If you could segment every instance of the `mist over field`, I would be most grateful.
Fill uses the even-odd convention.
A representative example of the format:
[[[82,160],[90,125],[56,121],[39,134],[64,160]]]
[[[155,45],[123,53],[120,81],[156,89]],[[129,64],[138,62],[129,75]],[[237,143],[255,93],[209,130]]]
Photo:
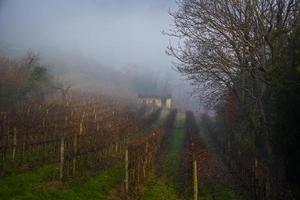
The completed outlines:
[[[57,78],[72,83],[72,89],[78,89],[134,99],[139,93],[158,94],[172,94],[176,104],[185,108],[195,105],[195,100],[190,99],[191,88],[176,71],[172,69],[172,58],[165,54],[166,47],[169,43],[169,38],[160,32],[170,29],[171,19],[168,13],[169,9],[175,8],[175,1],[171,0],[140,1],[134,0],[122,1],[112,0],[89,0],[85,1],[75,0],[53,0],[49,1],[41,0],[2,0],[0,4],[0,52],[13,57],[24,56],[28,51],[38,54],[42,63],[48,66],[49,71]]]

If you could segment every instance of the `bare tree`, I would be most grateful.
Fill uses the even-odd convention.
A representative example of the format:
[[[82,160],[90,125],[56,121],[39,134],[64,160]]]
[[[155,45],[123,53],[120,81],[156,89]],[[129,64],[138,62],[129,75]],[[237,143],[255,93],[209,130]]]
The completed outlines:
[[[204,85],[210,95],[205,94],[203,98],[210,102],[218,102],[228,89],[233,90],[240,102],[244,102],[246,96],[259,104],[260,99],[265,89],[264,84],[269,84],[266,74],[275,69],[274,61],[280,54],[280,47],[284,47],[287,36],[292,29],[298,5],[295,0],[215,0],[211,1],[203,0],[180,0],[178,3],[178,11],[170,13],[174,20],[174,29],[170,30],[167,34],[180,40],[177,46],[171,45],[168,48],[167,53],[176,58],[179,62],[175,63],[176,68],[191,79],[194,85],[198,85],[201,89]]]
[[[270,85],[269,75],[277,70],[276,60],[280,59],[282,49],[286,47],[287,41],[296,24],[296,16],[299,15],[299,3],[295,0],[184,0],[178,0],[178,10],[170,13],[174,20],[174,28],[165,33],[178,41],[177,45],[170,44],[166,52],[177,59],[175,66],[178,71],[187,76],[198,89],[203,101],[208,105],[212,106],[220,104],[224,96],[231,90],[237,98],[241,107],[241,114],[248,115],[249,105],[258,118],[257,130],[265,142],[265,147],[270,158],[272,156],[271,149],[268,122],[266,115],[266,108],[264,105],[263,100]]]

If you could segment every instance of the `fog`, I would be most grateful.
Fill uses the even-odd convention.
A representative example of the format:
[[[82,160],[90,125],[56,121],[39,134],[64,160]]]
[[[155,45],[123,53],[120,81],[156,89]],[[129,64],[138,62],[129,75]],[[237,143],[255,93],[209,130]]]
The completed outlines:
[[[169,38],[161,33],[164,30],[168,30],[172,22],[167,10],[176,8],[175,0],[84,0],[4,0],[0,0],[0,52],[15,57],[22,56],[29,50],[39,54],[41,61],[47,65],[50,71],[61,79],[71,81],[74,88],[96,91],[111,95],[135,96],[141,92],[166,94],[171,93],[179,106],[188,107],[196,103],[190,99],[191,89],[179,74],[172,69],[172,59],[165,54],[165,49],[169,42]]]

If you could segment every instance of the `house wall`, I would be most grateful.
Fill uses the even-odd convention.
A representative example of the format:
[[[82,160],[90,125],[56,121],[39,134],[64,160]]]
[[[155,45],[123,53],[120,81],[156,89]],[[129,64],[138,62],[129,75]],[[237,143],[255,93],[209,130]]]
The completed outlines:
[[[156,106],[161,107],[162,106],[162,102],[161,99],[155,99],[155,105],[158,105]]]
[[[165,106],[168,108],[171,108],[172,101],[171,98],[167,98],[166,101],[165,105],[166,104]]]

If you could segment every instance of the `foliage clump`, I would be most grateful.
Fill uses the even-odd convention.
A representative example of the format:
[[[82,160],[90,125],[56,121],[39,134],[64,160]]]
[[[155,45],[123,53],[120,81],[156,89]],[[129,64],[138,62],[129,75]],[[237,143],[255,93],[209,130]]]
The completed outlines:
[[[38,56],[31,53],[29,53],[23,58],[19,59],[15,59],[4,56],[0,57],[0,107],[10,106],[20,101],[27,100],[35,101],[40,102],[44,101],[45,97],[53,91],[53,85],[52,78],[46,67],[40,64]]]

